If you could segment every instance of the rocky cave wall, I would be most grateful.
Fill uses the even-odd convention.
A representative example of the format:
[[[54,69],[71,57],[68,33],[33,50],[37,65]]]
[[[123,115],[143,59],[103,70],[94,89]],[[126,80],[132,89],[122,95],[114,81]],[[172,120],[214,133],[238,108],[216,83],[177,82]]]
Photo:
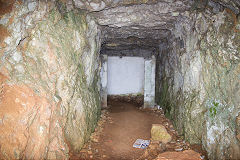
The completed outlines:
[[[157,67],[156,102],[165,109],[166,113],[174,122],[180,134],[183,134],[186,139],[192,143],[202,143],[207,152],[210,159],[239,159],[240,155],[239,122],[240,100],[239,96],[240,92],[239,84],[240,80],[240,54],[240,19],[229,9],[219,10],[219,8],[213,8],[209,7],[204,10],[186,11],[183,17],[178,18],[175,27],[172,32],[172,36],[167,39],[167,42],[159,45],[159,49],[160,53],[157,59],[158,64]]]
[[[0,1],[1,10],[0,15],[0,55],[1,59],[0,68],[0,80],[1,84],[0,101],[0,157],[6,159],[67,159],[69,156],[69,148],[74,151],[79,151],[94,129],[100,113],[99,78],[99,66],[100,32],[94,20],[84,12],[67,7],[60,2],[48,1]]]

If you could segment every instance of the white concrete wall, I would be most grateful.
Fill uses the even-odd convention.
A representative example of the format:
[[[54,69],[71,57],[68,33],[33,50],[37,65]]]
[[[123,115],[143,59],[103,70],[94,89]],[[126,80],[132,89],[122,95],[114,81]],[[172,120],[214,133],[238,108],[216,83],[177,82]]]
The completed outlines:
[[[109,55],[108,60],[108,66],[107,64],[108,70],[108,81],[107,90],[109,95],[129,94],[142,93],[143,95],[144,89],[144,58],[142,57],[121,57],[123,58],[117,57],[110,57]]]

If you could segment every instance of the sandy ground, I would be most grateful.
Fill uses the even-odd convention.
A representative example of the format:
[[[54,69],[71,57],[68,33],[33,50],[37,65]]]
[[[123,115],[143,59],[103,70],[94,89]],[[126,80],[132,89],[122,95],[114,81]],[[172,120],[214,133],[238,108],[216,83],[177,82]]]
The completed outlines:
[[[111,108],[102,111],[102,116],[95,131],[91,137],[91,139],[85,146],[80,153],[76,154],[71,154],[71,159],[95,159],[93,160],[102,159],[122,160],[145,159],[152,159],[156,158],[159,153],[166,151],[175,151],[175,149],[189,149],[190,145],[186,142],[185,142],[181,136],[178,136],[171,123],[164,115],[162,111],[144,110],[139,109],[136,105],[130,103],[115,101],[110,101],[107,105]],[[152,145],[147,148],[149,149],[140,149],[132,147],[136,139],[143,139],[150,140],[151,136],[150,133],[152,124],[161,124],[165,126],[168,131],[172,136],[173,141],[168,144],[164,144],[159,150],[159,144],[157,144],[157,149]],[[198,147],[198,151],[202,152],[198,145],[194,148]]]

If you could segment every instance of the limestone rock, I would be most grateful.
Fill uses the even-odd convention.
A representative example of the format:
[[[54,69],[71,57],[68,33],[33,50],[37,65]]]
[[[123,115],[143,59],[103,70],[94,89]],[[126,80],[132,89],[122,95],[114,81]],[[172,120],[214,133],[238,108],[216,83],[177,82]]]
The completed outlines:
[[[36,95],[32,89],[25,85],[11,85],[3,84],[1,95],[0,114],[1,120],[0,125],[0,133],[1,137],[0,140],[1,148],[0,153],[0,157],[6,159],[18,159],[23,156],[29,159],[43,159],[47,158],[45,154],[46,149],[53,154],[47,156],[54,156],[58,155],[58,158],[65,159],[68,149],[67,145],[63,142],[63,133],[59,123],[56,116],[51,110],[56,109],[56,105],[48,101],[47,97]],[[50,142],[49,137],[55,137]],[[0,78],[2,78],[2,74]]]
[[[172,139],[171,135],[169,134],[164,126],[159,124],[154,124],[152,125],[151,134],[151,139],[154,141],[160,141],[164,143],[167,143],[171,141]]]
[[[239,141],[240,141],[240,112],[236,118],[236,136]]]
[[[240,141],[240,134],[239,134],[236,136],[239,141]]]
[[[100,44],[100,36],[98,28],[94,20],[83,12],[79,12],[74,10],[65,13],[64,8],[60,3],[57,4],[53,1],[26,1],[22,2],[16,1],[13,5],[11,13],[6,12],[2,12],[4,5],[1,4],[9,1],[0,1],[0,33],[6,32],[0,39],[0,101],[0,159],[69,159],[69,150],[68,145],[74,151],[80,150],[83,145],[89,138],[96,125],[100,112],[100,105],[98,81],[99,71],[99,63],[98,55]]]
[[[236,26],[239,26],[239,21],[232,10],[227,9],[217,12],[209,9],[199,12],[185,12],[183,15],[190,18],[185,19],[181,18],[178,19],[173,32],[174,35],[169,40],[172,45],[168,49],[165,47],[167,44],[161,46],[162,50],[157,60],[160,62],[156,77],[156,92],[158,104],[163,107],[166,114],[174,121],[177,130],[179,134],[184,134],[184,138],[192,144],[198,144],[202,143],[204,148],[207,150],[209,159],[240,159],[239,151],[240,147],[237,136],[240,132],[240,128],[236,118],[240,110],[239,104],[240,100],[238,95],[240,95],[239,82],[239,76],[240,70],[239,65],[240,33]],[[237,66],[233,68],[230,66]]]
[[[166,152],[159,154],[157,158],[154,160],[201,160],[200,155],[200,154],[192,150],[186,150],[182,152]]]

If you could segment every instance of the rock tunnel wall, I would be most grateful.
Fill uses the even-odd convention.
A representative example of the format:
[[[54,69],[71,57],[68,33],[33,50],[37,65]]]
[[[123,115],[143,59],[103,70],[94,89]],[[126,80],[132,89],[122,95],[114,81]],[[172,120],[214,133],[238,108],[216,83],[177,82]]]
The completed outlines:
[[[63,5],[59,2],[45,1],[5,1],[0,1],[1,10],[0,31],[1,35],[0,42],[0,54],[1,58],[0,69],[0,80],[1,84],[0,103],[0,157],[6,159],[67,159],[69,156],[69,147],[74,151],[79,151],[94,129],[100,113],[99,82],[99,64],[100,32],[92,18],[87,16],[85,12],[74,10],[70,11]]]
[[[233,12],[228,9],[215,13],[209,8],[204,11],[199,11],[185,12],[186,19],[178,18],[172,37],[168,39],[168,43],[162,43],[159,48],[160,54],[157,60],[157,79],[156,100],[165,110],[167,114],[174,121],[179,133],[183,134],[187,140],[192,143],[202,143],[207,152],[210,159],[240,159],[239,119],[238,116],[240,108],[240,90],[239,86],[240,78],[240,65],[239,61],[240,43],[240,21]]]

